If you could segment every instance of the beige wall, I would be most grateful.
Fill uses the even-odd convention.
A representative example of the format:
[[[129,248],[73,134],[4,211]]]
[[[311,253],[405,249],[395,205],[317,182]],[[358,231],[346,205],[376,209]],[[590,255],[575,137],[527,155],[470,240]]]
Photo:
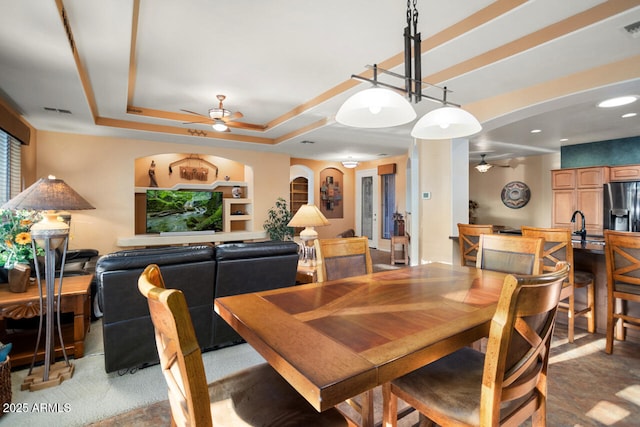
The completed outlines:
[[[70,248],[96,248],[102,253],[123,249],[116,246],[117,238],[134,235],[134,206],[135,160],[143,157],[169,153],[197,153],[216,156],[243,163],[252,168],[255,179],[253,192],[254,200],[254,216],[253,227],[255,231],[261,231],[268,209],[272,207],[278,197],[289,198],[289,169],[290,159],[288,155],[174,143],[38,131],[36,163],[38,178],[52,174],[64,180],[94,206],[95,210],[73,212]]]
[[[419,249],[420,263],[433,262],[441,262],[452,263],[451,223],[453,218],[451,168],[452,161],[451,146],[452,142],[447,140],[440,141],[418,141],[417,144],[420,161],[419,180],[420,193],[425,192],[431,192],[431,198],[427,200],[419,198],[420,229],[418,233],[413,231],[411,244],[415,244],[415,236],[419,236]]]
[[[552,220],[551,170],[560,168],[560,153],[546,155],[517,158],[506,161],[496,161],[491,163],[511,166],[507,168],[495,166],[485,173],[480,173],[471,166],[469,172],[469,198],[479,203],[477,224],[490,224],[518,228],[523,225],[542,227],[550,227]],[[510,209],[502,203],[501,194],[503,187],[511,181],[522,181],[530,188],[531,198],[527,205],[518,209]]]

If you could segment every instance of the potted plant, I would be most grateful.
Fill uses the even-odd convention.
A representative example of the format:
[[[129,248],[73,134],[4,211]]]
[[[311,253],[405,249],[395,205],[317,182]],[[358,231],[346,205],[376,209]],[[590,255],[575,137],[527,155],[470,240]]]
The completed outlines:
[[[288,208],[286,200],[280,197],[276,201],[274,208],[273,206],[268,212],[268,218],[264,221],[263,227],[267,232],[271,240],[293,240],[294,228],[287,226],[292,217],[292,215]]]
[[[0,211],[0,266],[8,270],[9,291],[18,292],[25,292],[26,288],[31,271],[31,262],[34,258],[31,241],[32,241],[30,231],[31,225],[38,220],[40,216],[37,212],[22,210],[11,211],[4,209]],[[44,249],[37,247],[37,255],[44,255]]]

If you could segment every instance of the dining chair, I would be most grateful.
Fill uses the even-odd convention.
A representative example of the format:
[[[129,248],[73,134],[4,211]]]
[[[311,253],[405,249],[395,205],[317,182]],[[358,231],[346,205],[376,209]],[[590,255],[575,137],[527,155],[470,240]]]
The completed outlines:
[[[338,238],[316,239],[314,244],[316,252],[318,281],[320,282],[373,273],[373,269],[367,237],[352,237],[348,238]]]
[[[485,269],[514,274],[542,274],[542,265],[544,241],[542,238],[526,237],[516,235],[504,234],[482,234],[479,238],[478,254],[476,264],[477,268]]]
[[[155,333],[161,368],[168,386],[172,420],[172,425],[191,426],[287,425],[348,426],[347,420],[335,408],[319,413],[268,364],[260,364],[231,375],[207,385],[203,361],[183,292],[176,289],[166,289],[159,267],[153,264],[146,267],[139,278],[138,287],[143,296],[147,298]]]
[[[640,317],[634,317],[627,312],[627,301],[640,302],[640,233],[604,230],[605,244],[605,258],[607,274],[607,322],[605,351],[609,354],[613,354],[614,334],[615,329],[615,338],[621,341],[625,340],[625,332],[627,328],[640,329]]]
[[[494,232],[493,225],[465,224],[459,223],[457,224],[458,230],[458,236],[460,252],[460,260],[462,266],[469,266],[476,267],[477,254],[479,242],[479,236],[482,234],[493,234]]]
[[[559,262],[556,271],[537,275],[506,275],[496,310],[490,325],[489,342],[486,355],[466,347],[388,383],[383,386],[385,402],[385,426],[397,426],[393,410],[397,398],[401,398],[421,413],[421,427],[436,424],[443,426],[518,426],[530,417],[532,426],[546,426],[547,369],[551,342],[561,290],[571,268],[564,262]]]
[[[367,237],[352,237],[348,238],[315,239],[315,246],[318,265],[317,268],[318,282],[340,279],[372,273],[373,269]],[[382,417],[382,397],[381,386],[349,399],[336,407],[355,425],[379,425]],[[413,411],[405,405],[398,412],[398,417],[402,417]]]
[[[559,310],[567,313],[568,319],[568,342],[574,342],[574,334],[575,318],[579,316],[587,317],[587,330],[591,333],[595,333],[595,276],[590,272],[575,269],[571,230],[562,228],[541,228],[521,226],[522,235],[526,237],[540,237],[544,239],[543,263],[543,271],[553,271],[558,261],[566,261],[570,267],[568,285],[563,288],[560,299]],[[575,302],[575,289],[586,288],[586,307],[576,311]]]

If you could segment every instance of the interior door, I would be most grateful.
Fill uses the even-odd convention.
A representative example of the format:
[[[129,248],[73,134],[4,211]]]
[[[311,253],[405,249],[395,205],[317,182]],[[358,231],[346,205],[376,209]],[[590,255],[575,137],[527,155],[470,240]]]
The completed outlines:
[[[373,248],[377,248],[378,237],[379,233],[378,220],[377,222],[379,207],[379,187],[377,169],[369,169],[367,170],[356,171],[356,234],[360,236],[364,236],[368,237],[369,247]]]

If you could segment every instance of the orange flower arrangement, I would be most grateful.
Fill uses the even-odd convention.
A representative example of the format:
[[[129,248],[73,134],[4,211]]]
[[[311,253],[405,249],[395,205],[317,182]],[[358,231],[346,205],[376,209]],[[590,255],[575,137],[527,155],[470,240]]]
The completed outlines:
[[[40,215],[36,212],[21,210],[16,211],[6,210],[0,210],[0,266],[6,269],[10,269],[19,263],[28,263],[33,259],[32,240],[30,232],[30,228],[33,223],[39,219]],[[37,252],[38,255],[43,255],[43,249],[38,247]]]

